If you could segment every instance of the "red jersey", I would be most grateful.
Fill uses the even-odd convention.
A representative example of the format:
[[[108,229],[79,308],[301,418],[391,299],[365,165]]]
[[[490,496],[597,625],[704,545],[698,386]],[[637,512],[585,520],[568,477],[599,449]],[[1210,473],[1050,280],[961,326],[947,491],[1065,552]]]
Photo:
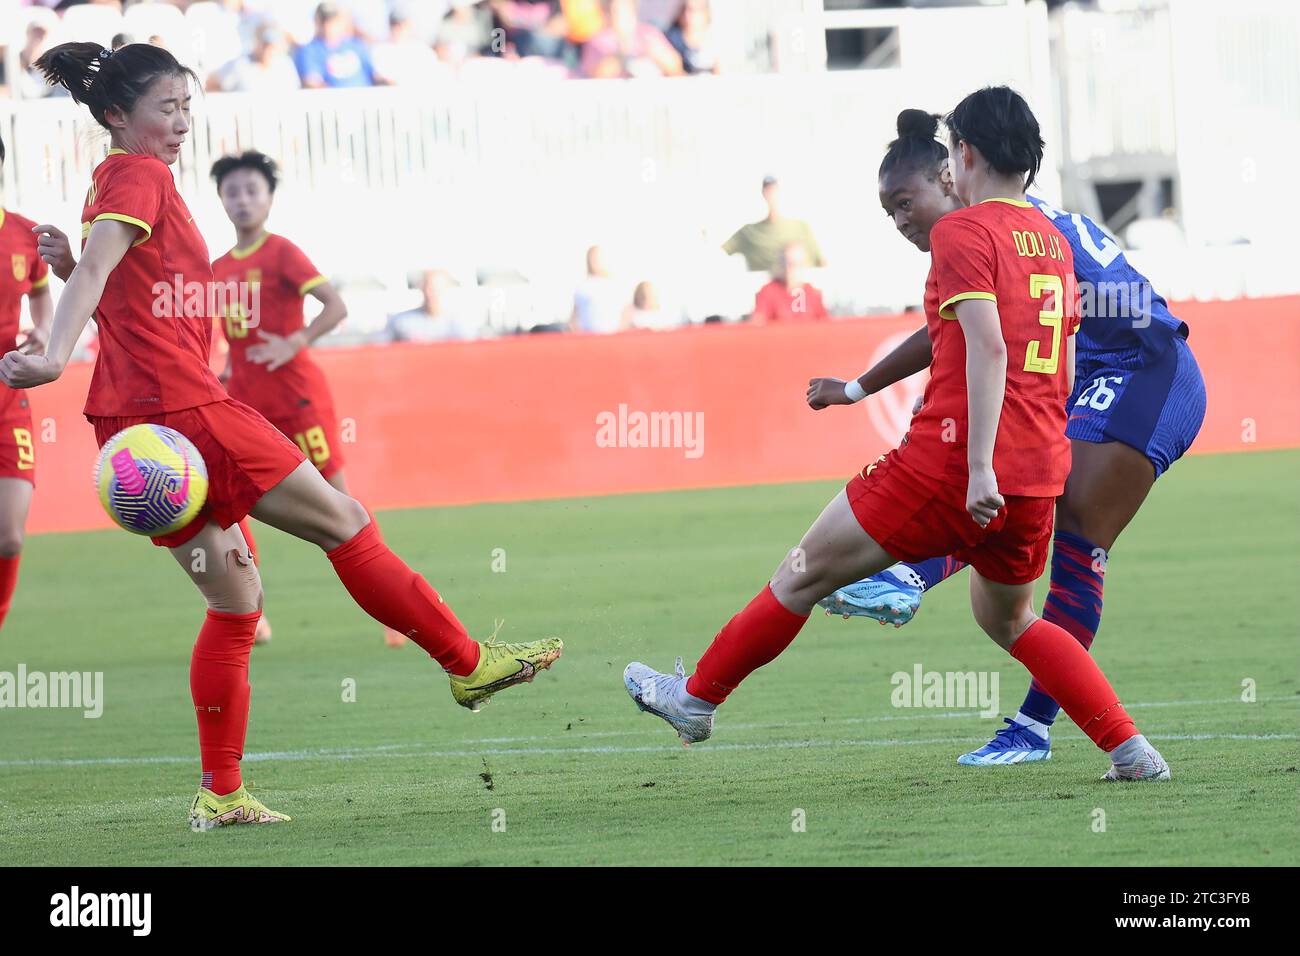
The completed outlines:
[[[943,216],[931,231],[932,264],[926,284],[925,309],[932,348],[931,377],[925,391],[922,408],[914,418],[898,457],[912,468],[939,480],[964,486],[968,480],[967,447],[968,411],[965,338],[953,308],[962,299],[986,299],[996,302],[1007,353],[1006,389],[995,442],[993,466],[1002,494],[1053,498],[1061,493],[1070,469],[1070,445],[1065,433],[1069,387],[1066,337],[1077,331],[1077,314],[1072,293],[1073,261],[1069,243],[1029,202],[990,200]]]
[[[826,320],[828,316],[820,291],[810,284],[805,283],[797,289],[792,289],[783,281],[774,279],[762,287],[757,293],[752,318],[754,322],[797,322]]]
[[[49,281],[48,266],[37,252],[37,237],[32,231],[36,223],[12,212],[0,208],[0,355],[16,348],[21,315],[22,296],[46,287]],[[23,390],[14,390],[0,383],[0,417],[8,412],[10,408],[21,403]]]
[[[309,291],[327,280],[295,244],[280,236],[266,233],[247,249],[233,249],[212,263],[215,280],[224,283],[240,283],[253,294],[226,297],[231,304],[221,326],[230,347],[231,375],[228,386],[231,396],[250,405],[272,419],[295,413],[304,398],[316,399],[328,393],[325,376],[304,348],[289,362],[273,372],[247,358],[247,348],[260,343],[259,330],[286,337],[304,328],[304,299]]]
[[[90,416],[137,416],[185,409],[227,399],[226,393],[206,363],[211,341],[212,285],[207,248],[175,186],[169,167],[154,157],[115,149],[94,170],[82,214],[82,248],[94,222],[112,218],[138,227],[142,232],[109,276],[95,313],[99,336],[99,350],[85,409]]]

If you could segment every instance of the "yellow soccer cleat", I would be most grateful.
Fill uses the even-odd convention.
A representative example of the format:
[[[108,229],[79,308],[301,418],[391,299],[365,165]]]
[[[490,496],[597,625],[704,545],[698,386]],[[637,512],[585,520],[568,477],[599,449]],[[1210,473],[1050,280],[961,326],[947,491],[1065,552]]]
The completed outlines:
[[[458,704],[476,712],[497,692],[520,683],[531,682],[539,671],[547,668],[559,658],[563,651],[563,641],[557,637],[522,643],[498,643],[491,640],[480,642],[480,661],[475,670],[464,678],[449,674],[452,695]]]
[[[197,831],[205,831],[228,825],[281,823],[292,820],[288,815],[271,810],[242,787],[227,796],[219,796],[207,789],[201,788],[191,805],[189,816],[190,828]]]

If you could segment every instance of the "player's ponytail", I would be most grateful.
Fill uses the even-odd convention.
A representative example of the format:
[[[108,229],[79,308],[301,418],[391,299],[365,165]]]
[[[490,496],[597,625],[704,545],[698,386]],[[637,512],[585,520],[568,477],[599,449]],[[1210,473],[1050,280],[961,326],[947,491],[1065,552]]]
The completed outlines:
[[[105,118],[107,111],[114,108],[129,113],[155,80],[162,76],[185,76],[199,86],[197,74],[179,63],[171,53],[160,47],[145,43],[128,44],[113,52],[94,42],[69,42],[54,46],[33,63],[51,86],[63,86],[75,101],[87,107],[98,124],[106,129],[110,128]]]
[[[905,109],[897,117],[897,138],[890,143],[879,168],[878,177],[882,177],[895,170],[920,172],[928,178],[934,179],[948,158],[948,150],[936,137],[940,116],[916,109]]]
[[[993,169],[1002,175],[1023,174],[1026,189],[1034,180],[1042,164],[1044,145],[1038,121],[1024,99],[1008,86],[983,88],[965,97],[944,120],[951,133],[953,145],[960,141],[966,141],[976,148]]]

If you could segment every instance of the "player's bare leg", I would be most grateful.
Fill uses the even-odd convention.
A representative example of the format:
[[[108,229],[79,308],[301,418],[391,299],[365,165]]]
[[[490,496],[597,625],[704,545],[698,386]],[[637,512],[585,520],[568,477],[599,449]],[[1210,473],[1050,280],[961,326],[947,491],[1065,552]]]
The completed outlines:
[[[1098,443],[1072,440],[1072,469],[1063,492],[1057,501],[1050,589],[1044,605],[1043,618],[1065,629],[1086,649],[1090,649],[1101,621],[1104,576],[1110,549],[1143,504],[1155,481],[1155,468],[1146,455],[1120,442]],[[960,764],[974,766],[998,766],[1051,759],[1051,729],[1061,708],[1037,680],[1032,682],[1020,707],[988,743],[957,758]]]
[[[980,575],[971,568],[970,593],[972,609],[976,622],[999,647],[1009,652],[1016,641],[1038,618],[1033,608],[1033,584],[1009,585],[997,583]]]
[[[701,659],[694,674],[687,678],[679,658],[673,675],[661,673],[638,661],[628,665],[624,672],[624,685],[637,707],[667,721],[686,744],[706,739],[711,735],[715,709],[748,674],[775,659],[794,640],[816,602],[839,587],[890,566],[896,560],[865,532],[849,503],[846,492],[841,490],[806,532],[799,545],[785,556],[771,579],[758,595],[720,631]]]
[[[1033,614],[1033,583],[1011,585],[999,583],[980,575],[972,567],[970,588],[972,609],[975,619],[988,636],[1018,659],[1055,698],[1075,723],[1111,758],[1111,767],[1104,780],[1168,780],[1171,773],[1158,751],[1140,734],[1097,664],[1077,640],[1060,627]]]
[[[254,565],[260,569],[260,558],[256,541],[247,517],[238,522],[237,526],[245,541],[246,547]],[[262,614],[258,620],[254,640],[255,646],[268,644],[272,640],[273,632],[267,615],[264,608]]]
[[[1108,551],[1135,516],[1146,499],[1156,480],[1154,467],[1146,455],[1121,442],[1095,443],[1075,440],[1071,442],[1072,454],[1071,472],[1056,508],[1056,528],[1079,535]]]
[[[771,590],[784,607],[795,613],[806,617],[819,600],[843,585],[875,573],[893,564],[896,560],[866,533],[851,507],[846,492],[842,489],[828,504],[802,538],[799,546],[785,556],[770,581]]]
[[[190,808],[189,823],[194,830],[207,830],[230,824],[284,823],[289,817],[271,810],[248,793],[242,782],[240,767],[246,736],[250,699],[248,679],[249,658],[263,597],[260,577],[247,544],[237,525],[225,530],[210,522],[195,538],[169,551],[206,599],[207,613],[193,650],[190,673],[191,692],[198,723],[202,768],[201,786]]]
[[[33,492],[33,485],[22,478],[0,478],[0,627],[2,627],[10,607],[17,580],[18,570],[25,533],[25,527]]]
[[[408,642],[405,635],[391,628],[384,626],[384,636],[385,644],[390,647],[402,647]],[[343,471],[341,467],[330,474],[326,480],[336,489],[344,494],[349,494]]]
[[[497,691],[532,680],[537,672],[550,666],[562,654],[563,642],[556,638],[513,644],[474,641],[439,594],[384,544],[377,525],[359,502],[333,487],[310,462],[305,461],[259,500],[252,512],[257,519],[321,547],[353,600],[376,621],[406,634],[440,664],[449,675],[453,697],[461,705],[475,711]]]
[[[333,550],[352,538],[370,523],[370,515],[358,501],[333,487],[310,462],[303,462],[283,480],[260,498],[251,513],[256,519],[316,545],[325,551]]]
[[[1052,583],[1042,617],[1062,627],[1088,649],[1100,623],[1103,578],[1109,550],[1139,510],[1156,481],[1154,466],[1146,455],[1121,442],[1098,443],[1074,440],[1072,444],[1072,470],[1056,508],[1056,544],[1053,555]],[[1060,708],[1039,684],[1033,681],[1022,705],[988,743],[957,758],[962,765],[997,766],[1035,762],[1051,758],[1050,728]],[[917,605],[923,589],[910,580],[900,583],[891,578],[891,572],[908,572],[910,567],[901,565],[841,589],[820,604],[832,612],[892,621],[890,601],[912,597]],[[942,576],[963,565],[950,558],[933,560],[922,564],[943,566]]]

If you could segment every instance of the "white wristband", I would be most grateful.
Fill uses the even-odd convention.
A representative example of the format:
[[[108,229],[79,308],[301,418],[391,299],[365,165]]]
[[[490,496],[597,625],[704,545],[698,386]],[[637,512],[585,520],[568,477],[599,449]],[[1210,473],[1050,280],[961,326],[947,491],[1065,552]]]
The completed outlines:
[[[844,391],[847,398],[853,403],[859,402],[865,398],[867,394],[860,385],[857,379],[853,379],[846,382],[844,386]]]

